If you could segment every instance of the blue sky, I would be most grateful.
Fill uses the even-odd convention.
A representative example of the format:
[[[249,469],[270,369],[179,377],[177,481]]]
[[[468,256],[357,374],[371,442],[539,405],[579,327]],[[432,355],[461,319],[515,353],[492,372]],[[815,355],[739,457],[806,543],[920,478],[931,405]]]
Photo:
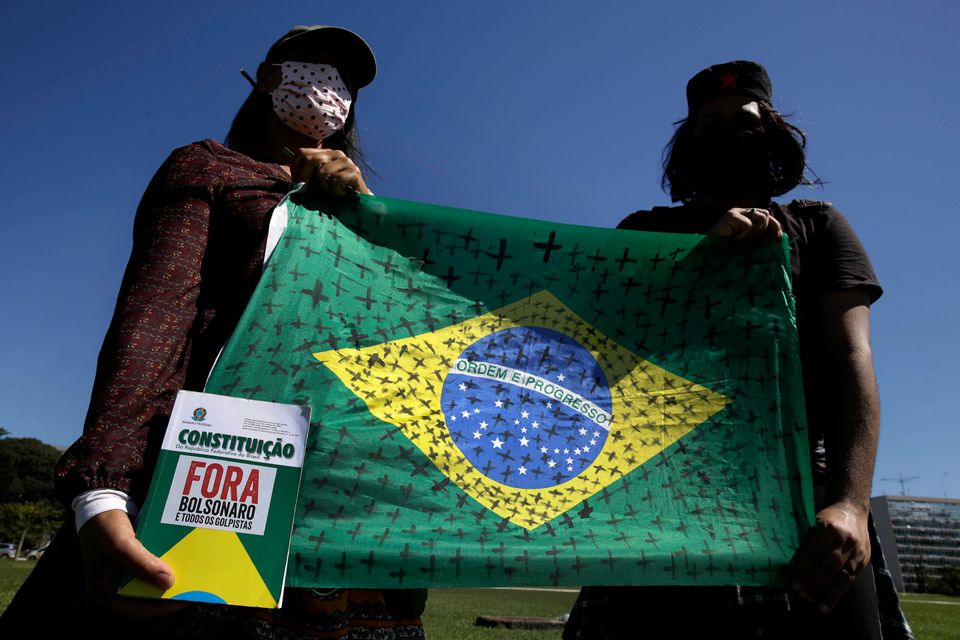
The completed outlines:
[[[381,195],[560,221],[611,227],[629,211],[669,202],[658,186],[660,152],[685,108],[683,88],[688,77],[711,63],[748,57],[765,63],[774,82],[775,105],[809,133],[809,161],[827,184],[822,191],[799,189],[790,196],[830,200],[848,216],[867,247],[887,292],[872,311],[874,355],[881,387],[883,428],[874,493],[899,493],[899,485],[879,478],[921,476],[907,486],[912,494],[960,497],[960,431],[956,415],[959,311],[955,258],[958,223],[954,192],[960,144],[960,91],[955,81],[960,55],[955,33],[960,10],[953,2],[813,2],[785,5],[738,2],[594,2],[433,2],[265,3],[37,3],[9,0],[0,5],[4,91],[0,93],[0,182],[5,198],[0,275],[0,427],[64,446],[80,433],[98,352],[129,251],[133,211],[151,175],[173,148],[204,137],[221,138],[249,87],[238,68],[254,69],[271,42],[293,24],[331,23],[356,29],[372,44],[379,61],[379,77],[361,95],[357,105],[363,143],[379,176],[367,181]]]

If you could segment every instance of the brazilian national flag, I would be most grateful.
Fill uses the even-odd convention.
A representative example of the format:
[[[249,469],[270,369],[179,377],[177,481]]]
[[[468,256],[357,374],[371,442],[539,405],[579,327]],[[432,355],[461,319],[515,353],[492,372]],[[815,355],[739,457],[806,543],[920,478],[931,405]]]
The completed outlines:
[[[531,220],[361,195],[350,203],[312,207],[285,201],[289,222],[238,327],[211,374],[207,392],[311,405],[314,415],[293,532],[288,586],[418,587],[616,584],[777,584],[812,517],[809,463],[794,314],[785,242],[740,243],[700,236],[610,230]]]

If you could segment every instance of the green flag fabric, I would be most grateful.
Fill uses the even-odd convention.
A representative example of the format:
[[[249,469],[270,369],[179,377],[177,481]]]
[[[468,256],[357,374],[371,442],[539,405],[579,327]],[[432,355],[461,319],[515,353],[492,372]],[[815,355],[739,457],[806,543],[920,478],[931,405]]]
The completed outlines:
[[[432,587],[621,584],[776,585],[812,518],[809,457],[786,242],[760,241],[747,244],[700,236],[610,230],[517,218],[362,195],[349,203],[311,208],[287,200],[288,224],[256,291],[208,381],[207,392],[312,405],[313,417],[292,540],[289,587]]]

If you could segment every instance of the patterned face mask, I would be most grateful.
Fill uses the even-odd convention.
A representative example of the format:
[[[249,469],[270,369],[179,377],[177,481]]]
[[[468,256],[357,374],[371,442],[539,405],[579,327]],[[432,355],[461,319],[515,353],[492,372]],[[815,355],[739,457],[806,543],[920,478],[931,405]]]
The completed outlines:
[[[352,101],[351,96],[334,65],[297,62],[285,62],[281,65],[282,81],[272,93],[272,102],[275,113],[285,125],[314,139],[320,141],[342,129],[347,119]]]

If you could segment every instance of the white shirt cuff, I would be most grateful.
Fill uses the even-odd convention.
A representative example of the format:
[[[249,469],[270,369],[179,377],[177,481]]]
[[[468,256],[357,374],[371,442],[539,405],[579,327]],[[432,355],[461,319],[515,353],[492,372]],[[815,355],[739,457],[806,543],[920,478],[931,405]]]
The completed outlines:
[[[108,489],[96,489],[81,493],[72,501],[71,506],[75,514],[75,526],[78,531],[88,520],[101,513],[111,510],[122,510],[132,517],[136,516],[139,510],[138,506],[131,500],[127,494],[121,491]]]

